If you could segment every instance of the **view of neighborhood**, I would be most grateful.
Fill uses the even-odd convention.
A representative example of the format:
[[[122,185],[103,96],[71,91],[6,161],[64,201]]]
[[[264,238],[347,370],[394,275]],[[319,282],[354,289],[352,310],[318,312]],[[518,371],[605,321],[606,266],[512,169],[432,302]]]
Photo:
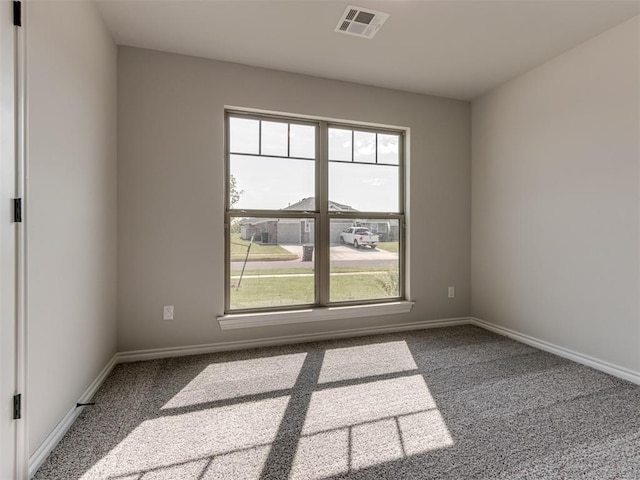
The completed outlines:
[[[312,219],[272,218],[246,218],[238,220],[240,228],[240,235],[243,240],[249,240],[253,237],[254,241],[265,244],[290,243],[311,243],[315,237],[314,223]],[[381,242],[390,242],[398,239],[398,233],[397,224],[392,225],[392,221],[381,219],[356,220],[350,219],[333,219],[330,224],[330,243],[341,243],[340,238],[341,233],[350,227],[355,226],[365,227],[372,233],[378,235]],[[315,210],[315,197],[308,197],[282,210],[311,211]],[[329,211],[358,212],[353,207],[329,201]]]
[[[230,278],[231,284],[230,294],[232,307],[238,309],[315,303],[315,277],[314,220],[310,218],[239,219],[237,231],[231,234]],[[330,301],[345,301],[395,297],[399,296],[399,248],[397,220],[341,219],[331,222],[330,271]]]

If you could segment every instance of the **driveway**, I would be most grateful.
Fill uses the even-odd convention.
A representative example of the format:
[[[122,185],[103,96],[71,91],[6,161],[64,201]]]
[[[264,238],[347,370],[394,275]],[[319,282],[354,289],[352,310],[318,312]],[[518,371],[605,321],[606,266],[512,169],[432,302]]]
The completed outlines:
[[[371,260],[395,260],[399,257],[397,253],[393,253],[378,249],[373,249],[366,247],[357,249],[352,246],[344,245],[335,245],[330,247],[330,255],[331,261],[341,261],[356,260],[360,261]]]
[[[386,260],[397,260],[399,254],[377,249],[372,249],[367,247],[357,249],[348,245],[341,245],[337,244],[330,247],[330,257],[332,262],[337,261],[363,261]],[[280,246],[302,258],[303,245],[294,244],[280,244]]]

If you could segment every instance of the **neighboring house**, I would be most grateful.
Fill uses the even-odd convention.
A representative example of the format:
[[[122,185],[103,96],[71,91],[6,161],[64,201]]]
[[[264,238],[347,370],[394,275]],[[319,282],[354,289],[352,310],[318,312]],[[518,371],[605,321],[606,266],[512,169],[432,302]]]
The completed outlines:
[[[254,241],[265,244],[301,244],[312,243],[315,235],[314,221],[309,219],[275,218],[247,218],[240,221],[241,239],[250,240],[254,235]],[[330,236],[332,243],[338,243],[341,232],[352,226],[363,226],[369,228],[372,232],[381,236],[381,241],[394,241],[398,239],[398,226],[386,220],[372,221],[357,221],[353,219],[335,219],[331,221]],[[315,197],[307,197],[296,203],[284,208],[283,210],[308,211],[315,211]],[[358,212],[353,207],[335,202],[329,201],[329,211]]]
[[[312,222],[305,219],[271,218],[249,218],[241,220],[240,225],[241,239],[250,240],[254,235],[254,241],[265,244],[288,243],[295,244],[312,243],[315,233]]]
[[[397,241],[399,238],[399,231],[397,222],[393,222],[381,220],[379,221],[373,221],[357,222],[357,226],[362,226],[366,227],[373,233],[379,235],[381,242],[393,241]]]
[[[265,243],[278,243],[278,219],[256,218],[248,218],[240,221],[240,228],[241,238],[245,240],[250,240],[253,235],[254,242]]]
[[[277,218],[247,218],[240,222],[241,239],[248,240],[254,235],[254,241],[273,244],[278,243],[284,243],[299,244],[312,243],[315,236],[315,226],[313,220],[305,219]],[[330,234],[333,242],[338,242],[340,232],[354,224],[352,219],[332,221]],[[283,210],[310,211],[315,211],[315,197],[308,197],[284,208]],[[358,212],[349,206],[330,201],[329,208],[332,211]]]

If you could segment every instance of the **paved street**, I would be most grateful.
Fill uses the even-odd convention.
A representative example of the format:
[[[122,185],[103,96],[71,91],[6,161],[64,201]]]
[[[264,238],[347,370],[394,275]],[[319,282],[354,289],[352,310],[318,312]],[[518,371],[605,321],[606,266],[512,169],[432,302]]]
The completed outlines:
[[[246,270],[277,269],[278,268],[313,268],[313,262],[302,262],[298,260],[293,260],[291,261],[250,262],[247,261]],[[348,260],[340,261],[332,262],[332,266],[337,267],[342,267],[385,268],[397,265],[397,261],[391,260],[381,260],[377,261],[373,260],[356,261]],[[231,270],[241,270],[244,262],[231,262]]]
[[[398,261],[398,255],[384,250],[364,248],[356,249],[353,247],[345,245],[335,245],[330,247],[331,264],[335,267],[344,267],[383,268],[397,265]],[[313,267],[313,262],[304,262],[298,260],[280,261],[254,262],[247,262],[246,269],[254,270],[284,268],[309,268]],[[280,245],[284,248],[302,257],[302,245]],[[231,270],[237,270],[242,269],[243,262],[231,262]]]
[[[366,247],[357,249],[352,246],[346,245],[332,245],[330,248],[330,256],[332,261],[355,260],[359,261],[366,260],[397,260],[397,254],[378,249],[373,249]],[[280,246],[302,258],[303,247],[301,245],[297,245],[281,244]]]

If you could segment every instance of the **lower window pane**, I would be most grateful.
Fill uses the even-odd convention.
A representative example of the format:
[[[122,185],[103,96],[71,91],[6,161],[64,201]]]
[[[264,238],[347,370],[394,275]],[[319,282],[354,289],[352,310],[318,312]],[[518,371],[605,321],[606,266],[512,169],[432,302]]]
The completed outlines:
[[[395,298],[400,296],[399,251],[399,220],[380,219],[331,219],[330,224],[330,302]]]
[[[313,218],[250,218],[232,217],[230,232],[230,309],[235,310],[311,304],[315,301],[314,261],[315,257],[315,226]]]

